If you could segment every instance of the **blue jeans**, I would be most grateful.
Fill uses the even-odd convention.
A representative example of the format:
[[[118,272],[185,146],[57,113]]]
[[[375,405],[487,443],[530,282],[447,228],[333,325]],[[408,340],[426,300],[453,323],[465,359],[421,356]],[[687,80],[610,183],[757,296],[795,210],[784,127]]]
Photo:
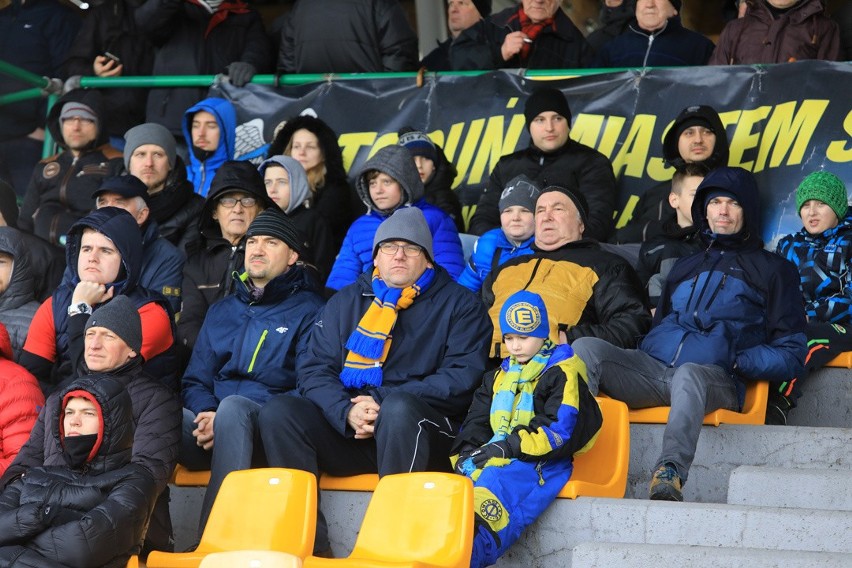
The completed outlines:
[[[257,419],[262,405],[240,395],[231,395],[222,400],[217,408],[214,423],[214,445],[212,451],[205,450],[198,446],[192,433],[196,426],[193,422],[196,415],[188,409],[183,408],[183,432],[179,462],[190,470],[201,470],[210,469],[211,477],[204,497],[199,524],[199,535],[203,532],[215,498],[226,475],[233,471],[248,469],[255,465],[265,465],[265,460],[257,426]]]
[[[601,392],[624,402],[632,409],[660,406],[671,406],[669,417],[663,436],[662,449],[656,468],[668,462],[674,465],[684,483],[692,463],[705,414],[720,409],[739,410],[738,396],[734,380],[723,368],[713,365],[684,364],[678,367],[669,367],[640,350],[625,350],[599,338],[581,338],[571,343],[575,353],[586,363],[590,390],[594,394]]]

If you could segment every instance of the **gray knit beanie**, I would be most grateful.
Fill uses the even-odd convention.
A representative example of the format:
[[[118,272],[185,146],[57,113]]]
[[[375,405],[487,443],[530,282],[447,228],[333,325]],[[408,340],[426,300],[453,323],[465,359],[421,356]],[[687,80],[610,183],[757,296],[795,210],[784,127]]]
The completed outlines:
[[[434,257],[433,250],[433,238],[425,217],[420,209],[413,207],[403,207],[397,210],[379,225],[374,237],[373,250],[373,258],[375,258],[380,244],[386,241],[402,240],[422,247],[426,253],[429,261],[432,262]]]
[[[141,320],[137,309],[127,296],[119,295],[95,310],[90,317],[86,325],[86,330],[95,327],[102,327],[108,329],[114,333],[139,355],[142,347],[142,331]]]
[[[174,137],[166,127],[156,123],[145,123],[134,127],[128,130],[125,134],[125,139],[124,160],[125,168],[129,171],[130,158],[138,147],[147,144],[153,144],[163,148],[169,162],[170,167],[174,167],[176,155],[176,145]]]
[[[509,207],[518,205],[524,207],[530,211],[535,212],[536,203],[541,191],[540,187],[537,184],[524,174],[519,174],[508,182],[502,192],[499,202],[498,209],[501,213]]]

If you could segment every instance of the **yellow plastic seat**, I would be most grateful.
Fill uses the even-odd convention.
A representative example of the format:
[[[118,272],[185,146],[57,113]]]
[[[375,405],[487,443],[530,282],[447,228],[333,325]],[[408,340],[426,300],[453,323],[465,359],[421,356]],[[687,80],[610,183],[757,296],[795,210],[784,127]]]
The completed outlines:
[[[852,351],[849,351],[841,353],[836,357],[825,365],[827,367],[831,367],[852,369]]]
[[[703,424],[718,426],[723,423],[728,424],[742,424],[761,425],[765,423],[765,416],[768,397],[769,385],[768,381],[752,381],[747,384],[742,412],[721,409],[708,413],[704,419]],[[629,422],[634,423],[657,423],[662,424],[667,423],[670,407],[651,407],[653,408],[633,409],[629,411]]]
[[[573,499],[579,496],[598,497],[623,498],[626,490],[630,449],[630,431],[627,406],[623,402],[608,398],[599,397],[597,400],[603,416],[603,422],[596,441],[590,450],[574,457],[574,467],[571,478],[558,495],[559,498]]]
[[[132,555],[128,560],[127,565],[126,563],[126,568],[139,568],[139,559],[137,555]]]
[[[302,561],[299,557],[282,552],[270,551],[230,551],[214,553],[207,555],[200,564],[200,568],[302,568]]]
[[[394,567],[427,568],[431,567],[452,568],[469,568],[472,549],[474,513],[473,508],[473,484],[469,478],[455,474],[428,472],[387,475],[379,481],[369,504],[352,552],[347,559],[327,559],[310,556],[304,560],[304,568],[339,567],[387,568]]]
[[[173,483],[178,486],[206,486],[209,484],[210,474],[210,470],[195,471],[191,471],[180,465],[177,465],[173,475]]]
[[[197,568],[205,556],[211,553],[241,550],[266,550],[284,552],[303,558],[312,552],[315,535],[317,504],[316,478],[308,472],[278,468],[265,468],[231,472],[225,478],[213,505],[208,521],[195,552],[179,553],[151,552],[147,561],[148,568]]]
[[[378,483],[379,479],[378,474],[364,474],[345,477],[336,477],[324,474],[320,478],[319,485],[320,489],[327,490],[352,491],[363,491],[370,492],[374,491]]]

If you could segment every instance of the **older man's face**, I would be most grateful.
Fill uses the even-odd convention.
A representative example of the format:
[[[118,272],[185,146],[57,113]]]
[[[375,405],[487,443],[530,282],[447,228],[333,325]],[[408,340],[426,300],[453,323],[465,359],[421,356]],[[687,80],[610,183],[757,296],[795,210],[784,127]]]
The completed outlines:
[[[552,17],[553,17],[559,7],[559,0],[523,0],[523,10],[533,23],[539,23]]]
[[[86,330],[84,340],[85,349],[84,356],[86,364],[90,371],[97,372],[111,371],[123,365],[138,354],[116,334],[108,328],[95,326]]]
[[[373,265],[378,268],[380,276],[389,287],[396,288],[404,288],[414,284],[427,269],[434,267],[429,261],[425,252],[421,248],[406,241],[398,240],[384,241],[377,250]],[[419,253],[415,254],[412,247],[420,248]],[[386,249],[397,248],[392,252]],[[389,245],[397,245],[395,247]]]
[[[584,225],[580,218],[578,209],[567,195],[558,191],[549,191],[540,196],[536,205],[535,220],[536,224],[535,237],[536,246],[540,249],[546,251],[554,250],[568,243],[581,240],[584,230]]]
[[[476,7],[471,0],[449,0],[447,16],[448,18],[448,28],[453,38],[457,37],[461,32],[477,23],[482,17]]]

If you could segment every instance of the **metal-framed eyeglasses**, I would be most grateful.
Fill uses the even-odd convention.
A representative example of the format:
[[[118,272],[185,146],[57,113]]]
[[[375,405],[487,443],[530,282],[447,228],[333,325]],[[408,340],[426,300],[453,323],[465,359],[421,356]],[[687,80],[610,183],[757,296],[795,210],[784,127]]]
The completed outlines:
[[[391,242],[384,242],[379,245],[379,251],[390,256],[396,255],[401,247],[406,257],[417,257],[423,252],[423,248],[417,245],[409,244],[402,245]]]
[[[244,197],[240,198],[230,197],[223,197],[218,200],[218,204],[219,204],[226,208],[234,208],[238,201],[242,207],[247,208],[252,207],[257,204],[257,199],[253,197]]]

